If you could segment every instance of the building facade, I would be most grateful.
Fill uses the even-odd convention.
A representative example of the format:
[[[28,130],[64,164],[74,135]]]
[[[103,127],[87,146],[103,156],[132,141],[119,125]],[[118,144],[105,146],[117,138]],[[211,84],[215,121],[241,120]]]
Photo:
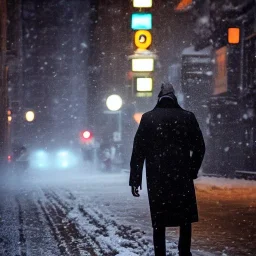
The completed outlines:
[[[209,128],[210,133],[209,140],[209,150],[208,154],[210,155],[207,172],[212,173],[230,176],[238,176],[246,173],[249,175],[256,170],[255,147],[256,143],[255,124],[255,91],[256,87],[255,70],[255,34],[256,6],[255,1],[247,0],[249,1],[229,1],[224,4],[215,1],[211,1],[211,25],[213,29],[213,33],[212,37],[214,50],[215,68],[213,84],[213,94],[208,104],[210,117]],[[228,42],[228,29],[234,27],[240,29],[239,43],[234,44]]]
[[[7,158],[7,149],[8,151],[7,144],[8,136],[7,132],[8,128],[7,115],[7,79],[6,52],[7,30],[7,4],[5,0],[1,0],[0,3],[0,166],[4,163]]]
[[[10,1],[1,0],[0,3],[0,132],[0,164],[7,163],[7,157],[11,150],[11,145],[12,131],[16,125],[14,117],[18,114],[19,106],[18,100],[20,96],[19,94],[22,82],[21,71],[22,64],[21,45],[21,0],[15,1],[10,0]]]

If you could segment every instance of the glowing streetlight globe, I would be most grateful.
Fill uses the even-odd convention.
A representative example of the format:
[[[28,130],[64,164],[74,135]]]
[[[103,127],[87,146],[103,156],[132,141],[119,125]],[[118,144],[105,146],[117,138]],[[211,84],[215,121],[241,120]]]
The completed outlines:
[[[32,111],[27,111],[25,115],[26,121],[30,122],[34,121],[35,117],[35,113]]]
[[[114,95],[116,94],[109,96],[107,99],[106,104],[109,110],[114,111],[118,111],[122,106],[122,98],[118,95]]]

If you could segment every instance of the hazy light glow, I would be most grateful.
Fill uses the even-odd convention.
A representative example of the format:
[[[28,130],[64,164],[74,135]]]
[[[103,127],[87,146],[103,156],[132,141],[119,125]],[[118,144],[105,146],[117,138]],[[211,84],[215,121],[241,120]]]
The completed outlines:
[[[152,0],[133,0],[133,7],[138,8],[148,8],[152,7]]]
[[[143,58],[139,59],[132,59],[132,71],[137,72],[150,72],[154,71],[154,59],[152,58]]]
[[[49,164],[48,153],[43,150],[39,150],[32,153],[32,157],[30,159],[30,163],[33,168],[38,168],[42,169],[43,168],[47,168]]]
[[[25,115],[25,117],[26,121],[30,122],[34,121],[35,117],[35,113],[32,111],[27,111]]]
[[[110,96],[107,99],[106,104],[109,110],[114,111],[118,111],[122,106],[122,98],[118,95],[114,94]]]
[[[142,112],[139,112],[135,113],[133,117],[137,124],[139,124],[141,120],[143,113]]]
[[[136,80],[137,84],[136,89],[138,92],[151,92],[153,88],[153,82],[152,78],[137,78]]]
[[[41,157],[45,158],[47,155],[47,153],[45,151],[41,150],[36,152],[36,157],[38,157],[43,158]]]
[[[62,162],[61,166],[64,168],[68,167],[68,163],[69,162],[65,161],[63,162]]]
[[[58,156],[63,157],[64,157],[68,156],[68,152],[64,151],[62,151],[58,153]]]
[[[131,28],[134,30],[151,30],[152,28],[152,14],[150,13],[133,13],[132,15]]]
[[[67,168],[71,168],[75,166],[76,164],[76,158],[73,152],[62,150],[64,151],[61,151],[57,152],[57,158],[52,160],[55,162],[54,167],[58,169]]]

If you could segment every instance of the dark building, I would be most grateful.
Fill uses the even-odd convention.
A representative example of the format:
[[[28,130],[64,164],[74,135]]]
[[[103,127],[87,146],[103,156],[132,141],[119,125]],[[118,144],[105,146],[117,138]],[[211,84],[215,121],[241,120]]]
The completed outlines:
[[[208,105],[210,117],[209,129],[210,133],[208,154],[210,154],[209,165],[206,172],[231,176],[240,175],[255,171],[256,164],[255,151],[256,140],[255,127],[255,103],[256,97],[255,93],[256,87],[255,68],[256,8],[255,1],[250,0],[246,1],[229,1],[224,4],[217,1],[211,1],[210,15],[213,32],[212,36],[215,55],[215,69],[213,85],[213,94]],[[240,41],[236,44],[232,44],[228,42],[228,28],[236,27],[240,29]]]
[[[8,128],[7,117],[7,80],[6,57],[6,48],[7,26],[7,9],[6,2],[5,0],[1,0],[0,3],[0,100],[0,154],[0,165],[4,163],[6,158],[7,158],[7,149],[8,151],[7,144],[8,136],[7,132]]]
[[[23,130],[20,134],[20,139],[31,146],[36,145],[47,145],[51,142],[64,144],[77,143],[79,139],[79,132],[86,126],[87,118],[87,110],[86,106],[88,81],[87,76],[87,66],[89,42],[89,17],[91,12],[89,1],[44,1],[24,0],[22,12],[23,32],[23,78],[24,88],[23,111],[32,110],[35,112],[35,121],[32,123],[28,123],[23,119]]]
[[[193,110],[197,115],[201,126],[205,135],[207,146],[206,156],[203,167],[203,171],[212,175],[240,176],[245,174],[248,176],[255,171],[255,148],[256,144],[255,129],[255,91],[256,87],[255,68],[255,54],[256,4],[254,0],[248,0],[244,1],[234,0],[220,1],[211,0],[207,1],[194,1],[194,6],[190,11],[194,17],[194,28],[193,53],[187,54],[188,48],[184,50],[186,54],[182,58],[182,78],[181,83],[184,95],[184,103],[187,108]],[[228,28],[240,28],[239,43],[233,44],[228,41]],[[212,51],[203,58],[201,53],[206,51],[207,47],[212,47]],[[201,61],[189,62],[187,58],[197,58]],[[208,58],[208,63],[200,63]],[[212,72],[212,76],[203,76]]]
[[[22,67],[21,37],[21,0],[16,1],[12,0],[8,1],[2,0],[0,2],[0,165],[7,162],[7,156],[11,151],[11,140],[13,132],[17,128],[16,124],[19,108],[19,104],[18,100],[20,97],[20,90],[22,83],[21,69]]]
[[[7,1],[7,11],[8,15],[7,30],[7,55],[8,77],[8,107],[11,111],[12,115],[12,119],[9,123],[9,139],[10,143],[9,147],[9,151],[11,151],[11,144],[15,143],[19,134],[21,130],[21,121],[24,117],[22,111],[22,103],[23,93],[22,58],[22,19],[22,1],[9,0],[11,1]]]
[[[181,71],[182,75],[181,77],[182,81],[182,90],[184,98],[184,107],[195,113],[196,116],[201,128],[204,135],[207,136],[207,122],[208,114],[207,103],[213,91],[212,86],[213,67],[212,58],[212,47],[210,46],[200,50],[196,51],[194,46],[188,47],[190,48],[185,48],[182,54],[182,67]]]

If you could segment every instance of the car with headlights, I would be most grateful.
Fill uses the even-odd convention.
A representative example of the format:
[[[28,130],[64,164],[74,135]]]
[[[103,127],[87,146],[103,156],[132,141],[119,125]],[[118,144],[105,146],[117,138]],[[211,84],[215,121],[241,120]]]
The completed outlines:
[[[41,170],[52,169],[56,169],[61,170],[70,169],[74,168],[78,166],[81,160],[81,153],[79,150],[69,149],[36,149],[31,151],[29,160],[31,169],[37,169]]]

